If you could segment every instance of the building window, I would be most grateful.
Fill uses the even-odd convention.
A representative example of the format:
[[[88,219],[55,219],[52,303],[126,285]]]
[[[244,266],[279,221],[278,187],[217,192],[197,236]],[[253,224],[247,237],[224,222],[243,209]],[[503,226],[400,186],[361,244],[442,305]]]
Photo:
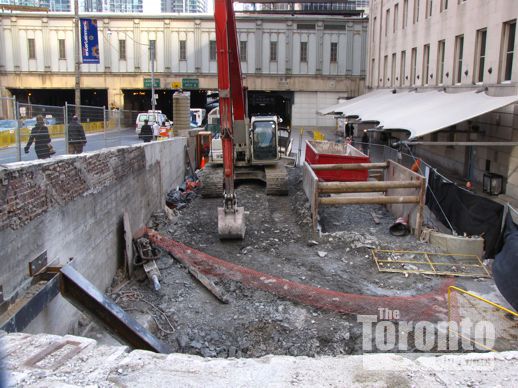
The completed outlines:
[[[437,66],[437,81],[439,85],[443,84],[444,82],[444,72],[445,50],[445,40],[442,40],[438,42]]]
[[[512,21],[504,24],[503,35],[503,57],[501,61],[502,65],[502,81],[510,81],[512,77],[513,60],[514,52],[516,29],[516,20]]]
[[[119,40],[119,59],[122,60],[126,60],[126,41],[124,40]]]
[[[59,52],[59,59],[63,60],[66,59],[66,48],[65,39],[60,39],[58,40]]]
[[[394,86],[395,85],[396,71],[396,53],[393,53],[392,56],[391,69],[390,86]]]
[[[389,28],[390,16],[390,9],[387,9],[386,12],[385,29],[385,36],[387,36]]]
[[[240,61],[245,62],[247,61],[247,41],[240,41],[240,52],[239,50]]]
[[[376,83],[372,81],[374,80],[375,63],[375,58],[372,58],[371,61],[371,72],[370,70],[371,78],[371,84],[373,85]]]
[[[383,83],[382,81],[383,86],[386,86],[387,84],[387,79],[388,61],[388,55],[386,55],[384,56],[383,71]]]
[[[454,79],[454,83],[459,84],[457,83],[461,83],[462,79],[463,54],[464,36],[460,35],[455,38],[455,48]]]
[[[440,7],[440,11],[442,12],[448,9],[448,0],[441,0]]]
[[[31,59],[36,59],[35,41],[33,38],[29,38],[28,41],[28,58]]]
[[[180,40],[179,43],[179,60],[182,61],[186,61],[186,40]]]
[[[270,44],[270,61],[272,62],[276,62],[277,60],[277,42],[275,41],[271,41]]]
[[[155,61],[156,59],[156,40],[149,40],[149,60],[151,61]]]
[[[373,44],[374,44],[376,34],[376,30],[377,24],[376,26],[377,19],[378,18],[374,17],[373,22],[373,28],[372,35],[371,39]]]
[[[413,22],[414,24],[418,22],[419,20],[420,2],[420,0],[414,0],[414,5]]]
[[[424,44],[423,53],[423,68],[422,72],[423,76],[422,82],[424,86],[429,84],[429,74],[430,76],[429,69],[430,49],[430,45],[429,44],[425,45]]]
[[[410,73],[411,71],[410,77],[411,81],[411,85],[415,85],[416,83],[416,78],[417,72],[416,74],[417,56],[417,48],[412,48],[411,55],[411,66]]]
[[[397,28],[398,22],[399,4],[395,4],[394,9],[393,27],[393,33],[395,33]]]
[[[337,61],[337,57],[338,43],[334,42],[331,42],[330,53],[330,62],[332,63],[336,63]]]
[[[209,57],[210,61],[216,61],[216,41],[212,40],[210,40],[209,43]]]
[[[406,51],[402,51],[401,53],[400,62],[400,86],[402,86],[405,84],[406,70]]]
[[[474,83],[482,83],[483,81],[485,65],[486,49],[487,29],[477,30],[476,41],[476,56],[474,76]]]
[[[307,42],[301,42],[300,45],[300,62],[307,62],[307,46],[308,46]]]
[[[428,18],[432,16],[433,4],[433,0],[427,0],[426,4],[425,17]]]
[[[408,23],[408,0],[404,0],[403,5],[403,15],[402,28],[405,29]]]

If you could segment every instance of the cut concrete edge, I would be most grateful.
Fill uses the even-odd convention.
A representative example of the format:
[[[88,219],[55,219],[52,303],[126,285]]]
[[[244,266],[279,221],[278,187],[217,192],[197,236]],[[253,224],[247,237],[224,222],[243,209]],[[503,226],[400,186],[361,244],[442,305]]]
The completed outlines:
[[[409,354],[379,354],[307,357],[299,357],[270,355],[259,358],[239,359],[204,358],[199,356],[173,353],[168,355],[139,350],[130,351],[126,346],[101,346],[95,340],[73,336],[60,336],[41,334],[33,335],[15,333],[1,336],[2,350],[5,355],[4,365],[8,373],[8,384],[15,386],[27,385],[50,386],[105,384],[123,386],[146,386],[169,387],[172,381],[176,381],[175,385],[190,386],[306,386],[324,385],[329,386],[382,386],[399,385],[440,386],[471,382],[477,385],[509,385],[510,381],[518,381],[518,371],[515,367],[518,357],[518,352],[421,355],[417,353]],[[54,344],[66,341],[80,344],[81,350],[52,369],[42,364],[27,365],[26,361]]]

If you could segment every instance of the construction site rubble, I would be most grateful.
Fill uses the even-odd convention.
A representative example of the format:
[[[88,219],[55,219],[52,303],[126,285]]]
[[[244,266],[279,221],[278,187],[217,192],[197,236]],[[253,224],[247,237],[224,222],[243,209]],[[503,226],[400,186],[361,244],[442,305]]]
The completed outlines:
[[[179,210],[183,208],[197,196],[197,190],[200,184],[196,172],[186,178],[184,182],[178,187],[168,192],[166,196],[166,205],[173,209],[177,209]]]
[[[412,235],[394,237],[388,232],[393,219],[383,205],[326,206],[320,210],[321,233],[316,239],[311,232],[311,212],[302,188],[301,169],[289,170],[290,192],[286,197],[267,196],[262,185],[249,183],[237,186],[240,202],[248,211],[247,234],[243,240],[223,241],[218,237],[216,211],[223,199],[194,197],[187,207],[158,211],[148,223],[148,238],[161,253],[156,261],[160,274],[160,290],[156,291],[144,275],[137,275],[114,297],[122,308],[138,316],[151,315],[156,336],[177,352],[220,358],[237,357],[260,357],[268,354],[302,356],[357,354],[362,352],[362,330],[356,314],[375,314],[380,306],[399,308],[407,318],[417,319],[427,315],[430,320],[446,319],[448,314],[447,287],[453,284],[468,287],[474,282],[490,291],[494,286],[486,280],[444,278],[411,272],[416,264],[402,263],[400,273],[379,272],[371,253],[372,249],[383,249],[439,252],[440,249],[418,240]],[[376,214],[377,224],[370,213]]]

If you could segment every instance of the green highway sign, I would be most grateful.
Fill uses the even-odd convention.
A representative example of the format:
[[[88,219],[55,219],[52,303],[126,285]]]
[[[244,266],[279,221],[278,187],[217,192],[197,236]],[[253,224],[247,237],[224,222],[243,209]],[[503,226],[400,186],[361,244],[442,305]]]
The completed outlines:
[[[144,88],[151,88],[152,86],[152,79],[150,78],[144,78]],[[160,79],[156,78],[154,80],[154,88],[160,88]]]
[[[182,89],[199,89],[199,79],[189,78],[186,78],[182,79]]]

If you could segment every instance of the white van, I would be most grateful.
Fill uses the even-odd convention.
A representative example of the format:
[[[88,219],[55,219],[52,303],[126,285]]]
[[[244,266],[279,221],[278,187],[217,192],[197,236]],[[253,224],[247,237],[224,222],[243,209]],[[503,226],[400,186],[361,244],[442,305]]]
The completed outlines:
[[[161,125],[164,121],[166,124],[166,128],[170,128],[172,124],[167,117],[167,116],[160,111],[155,110],[155,111],[150,110],[147,112],[139,113],[136,120],[136,135],[140,135],[142,125],[144,124],[144,120],[148,120],[148,124],[152,126],[156,121]]]

